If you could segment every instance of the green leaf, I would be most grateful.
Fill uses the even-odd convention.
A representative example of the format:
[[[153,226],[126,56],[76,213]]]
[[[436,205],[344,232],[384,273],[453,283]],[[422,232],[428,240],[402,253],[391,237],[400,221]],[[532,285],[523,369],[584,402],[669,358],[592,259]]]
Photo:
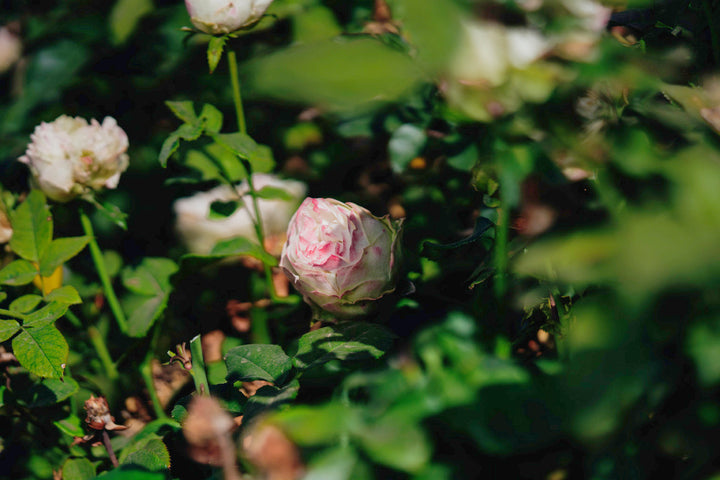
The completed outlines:
[[[141,264],[135,268],[129,267],[124,268],[121,274],[123,285],[131,291],[142,295],[151,296],[167,293],[170,287],[169,277],[177,271],[177,265],[171,260],[166,258],[152,257],[147,257],[142,260]]]
[[[427,140],[426,134],[423,128],[410,124],[404,124],[397,129],[393,133],[389,142],[388,147],[391,165],[394,171],[399,173],[405,170],[413,158],[417,157],[424,147]]]
[[[333,360],[350,361],[359,361],[379,358],[392,346],[392,334],[385,328],[380,325],[362,322],[346,322],[335,325],[321,328],[303,335],[298,342],[298,350],[293,359],[295,366],[301,369],[307,369]]]
[[[479,157],[478,149],[476,145],[472,144],[455,155],[449,156],[447,162],[450,166],[458,170],[468,172],[474,167]]]
[[[198,119],[195,113],[194,107],[192,101],[166,101],[165,103],[168,108],[172,111],[175,116],[184,122],[190,124],[198,123]]]
[[[398,420],[387,416],[380,419],[370,426],[360,429],[356,434],[363,448],[372,459],[381,464],[400,470],[411,472],[415,472],[419,470],[430,460],[431,452],[430,444],[423,430],[416,424]]]
[[[251,345],[241,345],[230,349],[225,357],[228,372],[227,377],[229,381],[241,381],[264,380],[280,385],[292,368],[292,360],[285,353],[280,346],[276,345],[253,344]]]
[[[55,239],[50,244],[40,260],[40,275],[48,277],[61,265],[78,254],[89,242],[89,237],[85,236],[79,237],[67,237]]]
[[[143,17],[154,9],[152,0],[118,0],[114,5],[111,11],[108,19],[112,43],[116,45],[124,43],[133,31],[138,23]]]
[[[205,131],[211,134],[217,134],[221,130],[223,122],[223,115],[213,104],[204,104],[200,115],[200,119],[204,124]]]
[[[449,54],[454,52],[459,41],[462,30],[461,19],[463,18],[462,13],[454,2],[439,2],[435,0],[400,0],[398,7],[398,20],[402,23],[403,31],[409,34],[407,38],[416,46],[418,60],[427,68],[432,71],[443,71],[454,56]]]
[[[75,437],[82,437],[85,433],[80,418],[74,414],[70,414],[67,418],[60,420],[52,422],[60,431],[70,436]]]
[[[240,206],[240,202],[236,200],[226,201],[222,201],[218,200],[212,202],[210,206],[210,210],[208,218],[214,220],[221,220],[226,218],[232,215]]]
[[[685,348],[690,357],[694,360],[700,382],[703,386],[710,387],[720,382],[720,322],[715,319],[702,318],[699,322],[693,325],[689,331],[685,344]]]
[[[231,239],[221,241],[217,243],[210,253],[210,257],[223,257],[233,255],[247,255],[255,258],[272,267],[277,265],[277,259],[268,253],[258,244],[245,237],[236,237]]]
[[[153,434],[138,441],[123,449],[122,453],[119,459],[120,463],[124,465],[137,465],[152,471],[160,471],[169,469],[170,465],[170,456],[166,446],[158,435]]]
[[[8,319],[0,319],[0,342],[4,342],[13,336],[20,329],[20,325],[16,320]]]
[[[423,74],[410,57],[372,38],[329,40],[290,47],[271,54],[258,57],[247,65],[243,71],[248,91],[263,97],[315,105],[322,109],[366,109],[392,101],[409,92],[422,80]]]
[[[45,200],[45,196],[39,190],[32,190],[26,199],[13,213],[12,220],[13,234],[10,241],[10,246],[13,251],[23,258],[32,262],[39,262],[51,242],[53,229],[52,216]]]
[[[129,314],[128,321],[128,335],[135,337],[144,336],[157,318],[159,318],[166,306],[168,297],[171,291],[170,278],[178,269],[177,265],[171,260],[164,258],[153,258],[149,257],[144,259],[137,268],[126,267],[121,274],[124,286],[135,294],[127,296],[123,300],[124,307]]]
[[[248,135],[240,132],[234,132],[236,133],[220,134],[214,135],[213,138],[217,143],[233,153],[245,159],[250,159],[258,148],[258,144]]]
[[[0,272],[0,283],[8,285],[17,286],[28,284],[33,280],[38,273],[38,269],[29,261],[21,259],[17,259],[5,266]]]
[[[109,202],[105,202],[101,203],[97,202],[93,202],[97,210],[97,212],[123,230],[127,230],[127,222],[126,224],[127,214],[114,204]]]
[[[67,312],[69,306],[67,303],[54,301],[41,308],[41,309],[27,315],[24,322],[23,326],[37,328],[43,327],[49,325],[62,316]]]
[[[73,395],[79,390],[79,386],[73,378],[67,377],[63,379],[44,379],[42,382],[34,384],[27,390],[21,393],[21,398],[26,405],[31,408],[46,407],[56,404],[68,398]]]
[[[165,471],[151,471],[135,464],[130,464],[128,465],[122,465],[118,468],[116,468],[102,475],[102,480],[166,480],[167,476]]]
[[[299,382],[295,379],[284,387],[280,388],[273,386],[264,386],[257,390],[255,394],[248,399],[243,410],[243,421],[248,421],[253,417],[259,414],[266,412],[271,409],[275,409],[293,400],[297,397],[300,387]]]
[[[51,292],[45,297],[45,301],[49,303],[54,302],[70,305],[75,304],[81,304],[82,301],[75,287],[68,285],[56,289]]]
[[[208,44],[207,53],[207,57],[209,68],[210,73],[213,73],[217,66],[222,56],[223,50],[228,38],[227,35],[219,37],[212,37]]]
[[[168,159],[178,149],[181,139],[188,141],[195,140],[201,136],[203,131],[203,126],[199,123],[197,124],[183,124],[178,129],[171,133],[163,143],[159,156],[159,161],[162,167],[166,167]]]
[[[94,465],[86,458],[70,458],[63,464],[62,471],[62,480],[89,480],[95,478],[96,474]]]
[[[42,301],[42,297],[38,295],[31,294],[22,296],[16,299],[10,304],[9,309],[10,311],[26,314],[30,312],[36,308],[38,304]]]
[[[278,199],[286,201],[291,201],[295,200],[292,194],[291,194],[284,189],[279,187],[266,186],[256,191],[257,198],[268,199]]]
[[[32,373],[40,377],[55,378],[62,378],[69,352],[69,348],[65,339],[58,329],[51,325],[47,325],[39,328],[23,328],[19,335],[14,338],[12,344],[14,352],[20,364]]]

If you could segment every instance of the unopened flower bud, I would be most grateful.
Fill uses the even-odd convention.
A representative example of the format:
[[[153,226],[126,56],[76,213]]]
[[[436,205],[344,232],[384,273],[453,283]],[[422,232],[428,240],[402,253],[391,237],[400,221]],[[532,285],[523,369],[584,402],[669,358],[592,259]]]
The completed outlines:
[[[104,188],[116,188],[121,174],[128,166],[128,157],[126,153],[128,146],[128,137],[112,117],[106,117],[101,124],[93,118],[89,124],[84,118],[63,116],[50,123],[43,123],[36,127],[24,156],[20,157],[19,161],[29,166],[33,184],[44,192],[49,198],[61,202],[66,202],[83,193]]]
[[[401,221],[393,222],[387,217],[377,218],[364,208],[352,203],[345,203],[332,199],[306,198],[290,221],[287,242],[284,247],[280,263],[286,275],[311,306],[325,311],[337,318],[349,318],[361,316],[370,312],[374,301],[394,290],[399,264],[399,242]]]
[[[262,16],[273,0],[185,0],[186,7],[194,26],[205,33],[212,34],[221,34],[230,33],[257,22]]]
[[[92,430],[125,430],[127,427],[120,425],[116,425],[114,417],[110,413],[107,401],[104,397],[96,397],[92,396],[83,404],[87,414],[85,421]]]

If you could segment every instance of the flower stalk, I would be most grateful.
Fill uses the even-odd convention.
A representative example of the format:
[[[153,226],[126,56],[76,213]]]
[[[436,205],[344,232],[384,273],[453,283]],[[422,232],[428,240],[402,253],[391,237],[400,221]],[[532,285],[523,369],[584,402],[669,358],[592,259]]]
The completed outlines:
[[[127,333],[128,329],[126,318],[121,307],[118,299],[113,289],[111,280],[107,271],[102,252],[97,242],[91,222],[88,216],[84,210],[80,209],[80,218],[83,229],[85,233],[90,239],[88,244],[95,267],[102,284],[104,293],[113,314],[122,333]]]

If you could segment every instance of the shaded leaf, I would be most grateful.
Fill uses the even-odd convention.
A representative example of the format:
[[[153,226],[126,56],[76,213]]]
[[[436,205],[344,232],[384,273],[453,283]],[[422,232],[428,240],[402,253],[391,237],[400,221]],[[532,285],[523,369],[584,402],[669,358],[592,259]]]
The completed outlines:
[[[89,480],[95,478],[95,468],[91,462],[86,458],[70,458],[63,464],[62,471],[62,480]]]
[[[253,345],[240,345],[229,350],[225,357],[228,372],[227,377],[229,381],[241,381],[264,380],[280,385],[292,368],[292,361],[278,345],[251,344]]]
[[[380,325],[362,322],[345,322],[335,325],[321,328],[303,335],[298,342],[298,349],[293,360],[296,366],[301,369],[307,369],[334,360],[343,360],[356,361],[380,358],[392,345],[392,333]]]
[[[236,200],[226,201],[222,201],[218,200],[212,202],[210,206],[210,211],[208,217],[210,219],[219,220],[224,219],[232,215],[240,206],[240,202]]]
[[[126,288],[135,294],[124,297],[123,303],[126,310],[129,314],[128,319],[128,335],[135,337],[143,336],[162,313],[167,305],[168,297],[171,291],[170,278],[178,269],[177,265],[171,260],[164,258],[156,258],[146,257],[138,267],[134,268],[126,267],[122,272],[122,281]]]
[[[14,353],[22,366],[32,373],[41,377],[54,378],[62,378],[69,351],[68,344],[59,330],[52,325],[47,325],[37,328],[24,328],[13,340],[12,344]]]
[[[253,417],[259,414],[266,412],[271,409],[275,409],[294,400],[297,397],[300,387],[298,380],[294,380],[287,385],[281,388],[270,385],[261,387],[255,394],[248,399],[243,410],[243,421],[248,421]]]
[[[50,406],[60,402],[68,398],[74,394],[79,390],[79,386],[73,378],[66,377],[62,380],[53,378],[49,379],[45,379],[41,382],[32,385],[29,390],[22,392],[21,398],[26,405],[31,408],[44,407]]]
[[[431,452],[430,444],[424,432],[419,425],[398,420],[392,417],[385,416],[372,424],[364,427],[355,432],[355,436],[360,440],[360,444],[370,458],[381,464],[403,471],[414,472],[418,471],[430,460]]]

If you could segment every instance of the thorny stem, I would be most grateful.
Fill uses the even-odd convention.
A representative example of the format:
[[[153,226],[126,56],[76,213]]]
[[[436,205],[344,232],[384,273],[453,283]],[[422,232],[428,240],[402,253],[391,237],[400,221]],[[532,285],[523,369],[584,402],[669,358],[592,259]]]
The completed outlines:
[[[106,429],[102,429],[102,436],[103,444],[106,449],[109,456],[111,462],[116,469],[120,465],[115,454],[113,448],[111,444],[109,435]]]
[[[191,374],[193,378],[197,393],[204,395],[209,395],[209,386],[206,374],[204,359],[202,348],[201,336],[197,335],[190,341],[191,363]]]
[[[120,329],[123,333],[127,333],[127,321],[113,289],[112,284],[105,265],[103,256],[99,246],[96,240],[91,222],[84,210],[80,208],[80,218],[85,234],[90,238],[89,243],[89,247],[96,269],[101,281],[106,298]]]

